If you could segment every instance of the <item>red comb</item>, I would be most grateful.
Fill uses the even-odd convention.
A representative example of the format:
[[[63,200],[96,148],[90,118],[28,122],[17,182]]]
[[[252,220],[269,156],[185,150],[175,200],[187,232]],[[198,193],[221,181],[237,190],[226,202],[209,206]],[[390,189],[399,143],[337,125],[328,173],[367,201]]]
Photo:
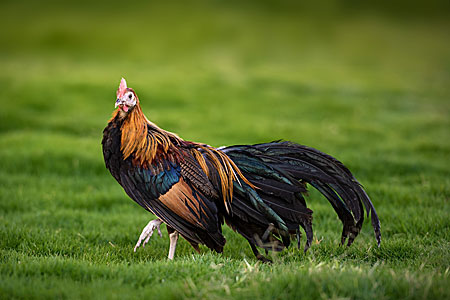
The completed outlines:
[[[127,87],[127,86],[126,82],[124,78],[122,78],[118,89],[117,92],[118,99],[121,95],[122,97],[126,91]]]

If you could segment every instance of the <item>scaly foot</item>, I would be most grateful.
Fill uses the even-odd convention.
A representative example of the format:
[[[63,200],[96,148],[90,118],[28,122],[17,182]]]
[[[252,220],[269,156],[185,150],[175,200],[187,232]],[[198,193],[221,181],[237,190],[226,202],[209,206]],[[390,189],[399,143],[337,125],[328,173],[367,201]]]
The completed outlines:
[[[137,248],[142,244],[144,248],[146,243],[147,244],[153,234],[153,233],[156,228],[161,238],[162,236],[162,232],[161,234],[160,226],[163,222],[159,219],[155,219],[155,220],[150,221],[146,227],[143,230],[134,248],[134,252],[136,252]]]
[[[170,244],[168,258],[169,260],[173,260],[177,243],[178,237],[179,237],[179,233],[176,231],[172,232],[174,233],[169,234],[170,240]]]

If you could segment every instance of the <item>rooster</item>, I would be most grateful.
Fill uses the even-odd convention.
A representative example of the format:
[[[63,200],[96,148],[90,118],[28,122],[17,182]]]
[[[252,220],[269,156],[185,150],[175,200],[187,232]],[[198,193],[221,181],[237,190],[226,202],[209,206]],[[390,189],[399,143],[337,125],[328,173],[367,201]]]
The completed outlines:
[[[222,226],[224,222],[247,240],[257,259],[266,262],[271,261],[260,253],[257,247],[263,248],[267,256],[268,250],[280,251],[291,244],[291,239],[296,238],[300,248],[301,226],[306,234],[305,252],[310,246],[313,238],[312,223],[312,211],[307,207],[304,196],[307,191],[307,184],[311,185],[326,197],[336,212],[343,225],[341,243],[350,246],[362,228],[364,217],[364,207],[371,220],[378,246],[381,241],[380,222],[372,202],[360,184],[343,164],[334,158],[315,149],[286,141],[215,148],[208,145],[184,140],[173,133],[163,130],[146,118],[141,109],[138,97],[133,89],[127,87],[126,81],[122,78],[118,89],[113,116],[104,130],[102,143],[104,159],[106,167],[128,195],[142,207],[157,216],[156,220],[151,220],[142,232],[134,249],[147,243],[156,229],[161,236],[160,225],[165,222],[169,234],[170,244],[168,258],[173,259],[179,234],[198,251],[200,243],[219,253],[223,251],[226,240],[222,233]]]

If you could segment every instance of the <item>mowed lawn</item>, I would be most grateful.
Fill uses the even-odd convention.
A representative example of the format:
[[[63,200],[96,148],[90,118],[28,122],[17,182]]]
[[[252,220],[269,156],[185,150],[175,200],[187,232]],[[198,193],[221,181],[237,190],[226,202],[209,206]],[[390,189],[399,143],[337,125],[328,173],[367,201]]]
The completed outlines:
[[[418,8],[410,13],[334,6],[328,8],[296,7],[287,3],[270,6],[270,2],[221,1],[167,4],[112,2],[71,4],[9,1],[0,6],[0,299],[125,299],[130,298],[153,299],[178,298],[201,299],[311,299],[315,298],[382,299],[450,299],[450,20],[436,5],[436,10]],[[310,192],[308,203],[313,210],[315,242],[306,254],[295,246],[273,255],[274,264],[261,264],[254,257],[245,239],[224,226],[227,243],[223,254],[213,253],[203,246],[199,255],[184,240],[180,240],[174,261],[167,261],[168,237],[163,227],[163,239],[155,235],[147,246],[134,253],[133,247],[142,229],[153,216],[129,199],[104,166],[100,144],[103,130],[114,108],[115,93],[122,75],[137,92],[146,116],[164,129],[175,132],[185,139],[204,142],[216,146],[264,142],[280,139],[290,140],[317,148],[336,157],[346,164],[365,187],[379,214],[382,226],[382,244],[378,249],[369,221],[351,248],[339,246],[341,225],[330,204],[315,191]]]

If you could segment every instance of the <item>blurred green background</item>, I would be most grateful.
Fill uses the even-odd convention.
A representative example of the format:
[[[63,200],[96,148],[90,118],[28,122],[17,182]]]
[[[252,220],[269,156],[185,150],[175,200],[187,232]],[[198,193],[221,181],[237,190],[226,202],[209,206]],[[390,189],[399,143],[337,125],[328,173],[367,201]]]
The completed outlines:
[[[0,11],[0,298],[131,298],[135,297],[204,298],[298,298],[298,294],[311,298],[442,298],[449,297],[450,97],[450,3],[446,1],[409,2],[320,1],[313,4],[295,1],[1,1]],[[378,250],[369,225],[349,250],[337,246],[341,227],[330,205],[312,191],[309,202],[314,212],[316,243],[306,255],[293,248],[279,254],[273,267],[256,263],[245,241],[229,229],[224,230],[228,242],[223,255],[211,254],[205,247],[199,256],[182,240],[173,263],[165,261],[169,238],[154,238],[148,246],[133,254],[132,249],[141,230],[152,216],[131,201],[105,169],[100,146],[103,130],[114,108],[115,93],[122,75],[137,92],[147,118],[184,138],[217,146],[264,142],[282,138],[315,147],[342,160],[365,186],[378,211],[382,222],[383,244]]]

